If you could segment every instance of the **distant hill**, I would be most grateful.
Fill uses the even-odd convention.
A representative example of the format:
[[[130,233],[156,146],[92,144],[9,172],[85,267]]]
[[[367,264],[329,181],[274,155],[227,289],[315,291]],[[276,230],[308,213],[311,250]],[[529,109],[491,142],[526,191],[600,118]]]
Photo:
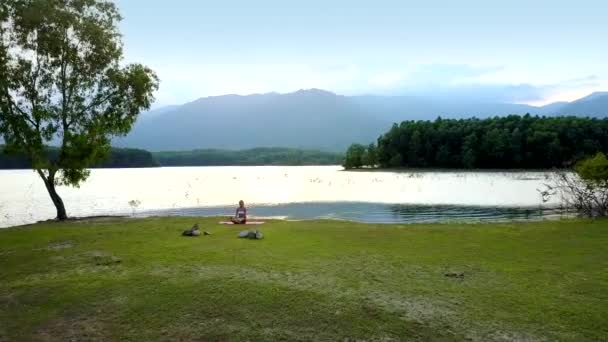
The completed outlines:
[[[517,104],[469,101],[453,98],[406,96],[344,96],[317,89],[310,89],[284,94],[272,93],[243,96],[239,95],[230,95],[207,97],[179,106],[165,107],[142,115],[128,136],[114,141],[114,145],[147,149],[152,151],[171,150],[189,150],[202,148],[227,149],[245,149],[260,146],[275,146],[333,151],[342,151],[353,142],[367,143],[373,141],[394,123],[406,120],[431,120],[437,117],[452,118],[500,116],[514,114],[606,116],[608,93],[597,93],[570,103],[555,103],[542,107]]]
[[[377,116],[346,97],[319,90],[307,90],[283,95],[275,93],[245,96],[231,95],[204,98],[181,106],[173,110],[151,117],[142,116],[135,125],[130,135],[125,138],[115,140],[113,145],[145,148],[153,151],[168,150],[188,150],[200,148],[240,149],[262,146],[273,146],[341,151],[353,141],[372,141],[393,123],[388,117]]]
[[[566,104],[560,107],[554,114],[564,115],[587,116],[608,117],[608,92],[596,92],[577,100]]]
[[[140,114],[141,117],[147,117],[145,118],[155,117],[160,115],[174,110],[181,106],[178,105],[169,105],[147,111]]]
[[[570,103],[568,102],[562,101],[560,102],[556,102],[548,104],[544,106],[540,107],[545,115],[555,115],[561,112],[562,109]]]

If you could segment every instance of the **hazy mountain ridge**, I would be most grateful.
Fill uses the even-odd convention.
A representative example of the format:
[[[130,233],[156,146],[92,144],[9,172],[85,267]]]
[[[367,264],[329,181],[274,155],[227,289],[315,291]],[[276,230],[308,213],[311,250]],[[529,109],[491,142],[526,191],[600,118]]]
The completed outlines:
[[[308,89],[285,94],[272,93],[248,95],[226,95],[201,98],[183,105],[160,108],[142,115],[127,137],[115,140],[115,145],[149,149],[154,151],[167,150],[186,150],[200,148],[215,148],[238,149],[266,146],[274,146],[331,150],[342,150],[353,142],[370,143],[394,123],[406,120],[432,120],[439,116],[447,118],[499,116],[513,114],[593,116],[604,117],[608,115],[608,93],[596,93],[572,102],[559,102],[540,107],[520,104],[477,102],[449,98],[409,96],[345,96],[318,89]]]
[[[608,92],[596,92],[572,102],[566,104],[553,114],[564,115],[589,116],[596,117],[604,117],[608,116]]]

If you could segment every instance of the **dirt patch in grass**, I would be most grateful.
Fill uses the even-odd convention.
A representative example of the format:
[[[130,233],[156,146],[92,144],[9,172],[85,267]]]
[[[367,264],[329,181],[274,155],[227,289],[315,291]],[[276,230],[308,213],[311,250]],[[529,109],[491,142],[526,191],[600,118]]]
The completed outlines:
[[[50,243],[46,248],[46,250],[49,250],[54,251],[66,249],[71,248],[74,246],[74,242],[70,240],[65,240],[67,241],[59,241]]]
[[[94,259],[89,256],[87,258],[88,264],[76,266],[68,270],[51,271],[42,273],[35,273],[10,282],[10,286],[16,287],[23,286],[30,286],[43,285],[47,282],[57,280],[62,280],[68,278],[81,277],[88,277],[94,275],[102,278],[109,277],[115,280],[119,280],[124,279],[132,275],[132,272],[120,266],[120,263],[116,264],[102,265],[96,265]]]
[[[7,311],[11,310],[12,307],[16,307],[20,305],[20,303],[15,294],[16,293],[8,292],[10,293],[0,294],[0,307],[1,307]]]
[[[111,330],[107,324],[95,316],[85,315],[80,316],[57,318],[47,322],[36,331],[31,340],[44,342],[65,341],[106,341],[111,340]]]
[[[307,291],[310,290],[321,293],[326,293],[336,291],[330,294],[337,295],[339,289],[336,278],[334,278],[299,272],[282,271],[269,271],[252,268],[245,268],[233,266],[202,266],[200,267],[186,267],[156,268],[150,271],[150,275],[161,276],[178,280],[177,276],[185,274],[206,279],[219,278],[240,280],[248,282],[261,283],[270,283],[280,285],[288,288]],[[342,295],[347,295],[343,291]]]
[[[0,257],[3,256],[9,255],[15,253],[15,251],[11,250],[7,250],[3,251],[0,251]]]
[[[542,341],[543,339],[500,323],[491,321],[473,322],[466,318],[457,302],[418,295],[395,292],[377,287],[377,281],[344,279],[325,272],[298,271],[285,271],[227,265],[223,266],[185,266],[155,267],[143,273],[162,278],[167,282],[180,284],[185,278],[203,280],[224,279],[277,286],[300,291],[312,291],[326,296],[336,302],[358,303],[371,320],[380,320],[388,314],[402,319],[405,324],[418,323],[427,330],[431,328],[442,332],[448,336],[466,336],[472,341]],[[104,332],[105,325],[94,317],[78,316],[70,318],[57,319],[44,325],[36,334],[36,340],[43,341],[75,340],[100,341],[107,337]],[[93,251],[80,255],[88,261],[81,267],[64,272],[30,275],[25,282],[31,285],[32,281],[44,281],[52,278],[82,274],[87,276],[93,273],[106,274],[122,278],[136,276],[140,271],[134,271],[114,263],[112,254],[102,251]],[[224,340],[230,335],[230,331],[215,328],[206,330],[204,326],[186,327],[182,330],[170,326],[166,340]],[[267,336],[281,337],[285,340],[301,340],[307,332],[282,330],[266,331]],[[436,277],[438,281],[452,281],[444,276],[440,269],[412,269],[421,277]],[[0,297],[0,304],[11,305],[19,305],[12,296]],[[129,302],[129,297],[125,296],[113,299],[113,305],[124,306]],[[375,274],[368,267],[359,270],[370,276]],[[378,336],[377,341],[390,341],[391,336]],[[207,321],[201,324],[222,325],[222,322]],[[383,280],[386,270],[382,270],[376,277]],[[235,331],[243,331],[246,327],[234,327]]]
[[[85,224],[108,223],[115,223],[129,218],[127,216],[115,215],[97,215],[99,216],[75,217],[71,217],[66,220],[62,221],[57,221],[56,219],[52,219],[48,220],[38,221],[38,224],[51,223],[73,223],[80,224],[87,223]]]
[[[423,297],[406,296],[398,294],[370,290],[366,296],[366,300],[387,311],[398,314],[406,320],[418,322],[445,322],[454,321],[457,315],[455,311],[446,304],[433,301]]]
[[[465,318],[457,304],[449,301],[440,301],[421,296],[407,295],[378,290],[372,282],[362,282],[353,287],[345,284],[339,279],[331,276],[302,272],[281,272],[231,266],[204,266],[191,268],[159,268],[152,270],[149,274],[178,280],[178,275],[187,274],[205,279],[222,278],[248,282],[273,284],[296,290],[311,291],[330,296],[336,301],[360,302],[362,307],[367,313],[371,320],[387,312],[396,315],[408,322],[414,322],[444,331],[448,335],[456,334],[465,336],[472,341],[542,341],[542,339],[530,334],[513,330],[492,322],[470,322]],[[438,281],[445,281],[443,274],[439,272],[433,272],[436,276]],[[278,335],[289,337],[288,331]],[[380,337],[378,340],[387,340]]]
[[[112,255],[107,255],[105,256],[96,256],[93,258],[95,265],[100,266],[109,266],[118,264],[122,262],[122,259],[119,258]]]
[[[32,250],[36,251],[59,251],[67,249],[73,248],[75,244],[74,241],[70,240],[60,240],[58,241],[53,241],[49,243],[46,247],[36,248]]]
[[[40,288],[18,289],[9,288],[5,289],[0,289],[0,309],[4,310],[9,313],[17,309],[25,307],[34,307],[48,299],[52,295],[49,289],[45,287],[38,287]]]
[[[513,331],[500,330],[497,328],[493,330],[487,327],[479,326],[480,327],[469,329],[467,334],[467,338],[472,341],[485,341],[508,342],[538,342],[549,341],[549,339],[542,337],[537,336],[523,332]]]
[[[122,259],[110,253],[109,253],[102,251],[93,251],[88,254],[92,259],[94,265],[99,266],[113,266],[122,263]]]

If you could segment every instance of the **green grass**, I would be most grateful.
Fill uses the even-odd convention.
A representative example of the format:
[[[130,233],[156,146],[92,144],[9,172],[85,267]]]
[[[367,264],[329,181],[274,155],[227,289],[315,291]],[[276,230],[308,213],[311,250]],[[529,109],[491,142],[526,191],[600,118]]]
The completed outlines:
[[[152,218],[128,220],[110,219],[86,222],[52,223],[0,230],[0,341],[173,341],[254,340],[375,341],[408,340],[433,341],[472,340],[484,341],[533,340],[595,341],[608,338],[608,221],[563,221],[536,223],[459,225],[370,225],[336,221],[270,222],[261,227],[267,238],[258,241],[235,238],[240,227],[216,225],[217,218]],[[214,235],[193,238],[181,237],[180,232],[196,222]],[[463,278],[444,276],[448,272],[465,273]]]

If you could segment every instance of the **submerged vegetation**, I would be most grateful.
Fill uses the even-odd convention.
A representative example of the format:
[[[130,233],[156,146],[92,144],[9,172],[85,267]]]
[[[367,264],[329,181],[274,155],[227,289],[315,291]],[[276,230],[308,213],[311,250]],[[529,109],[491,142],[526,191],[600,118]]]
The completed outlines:
[[[260,227],[267,238],[257,241],[237,239],[238,229],[217,225],[218,218],[183,218],[107,219],[46,224],[0,230],[0,341],[137,341],[242,340],[337,341],[356,340],[379,341],[600,341],[608,335],[607,272],[608,221],[603,220],[526,223],[434,225],[374,225],[335,221],[271,221]],[[212,236],[181,237],[181,232],[196,222]]]
[[[598,152],[608,152],[608,119],[598,119],[571,117],[511,116],[485,119],[438,119],[434,121],[405,121],[400,124],[394,124],[390,130],[378,138],[377,147],[372,145],[373,155],[377,157],[365,160],[370,148],[362,149],[360,145],[353,145],[348,151],[345,166],[349,168],[378,165],[383,168],[398,167],[505,169],[544,169],[569,167],[586,156],[593,155]]]

